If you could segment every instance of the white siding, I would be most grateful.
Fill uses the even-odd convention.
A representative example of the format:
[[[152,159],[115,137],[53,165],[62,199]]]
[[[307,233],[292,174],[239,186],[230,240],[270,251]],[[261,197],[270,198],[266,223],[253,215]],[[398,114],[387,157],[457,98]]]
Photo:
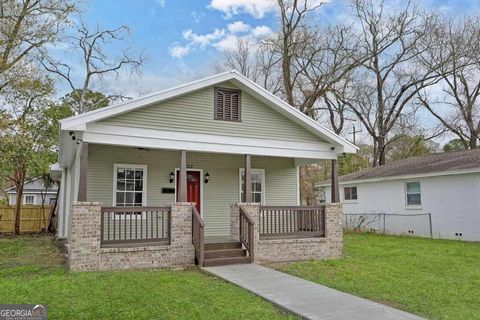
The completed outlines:
[[[369,213],[406,214],[431,213],[434,238],[461,239],[469,241],[480,241],[480,174],[476,173],[465,174],[418,178],[419,179],[396,180],[340,185],[340,194],[344,213]],[[407,230],[413,230],[415,235],[428,235],[427,225],[428,221],[426,217],[410,218],[392,218],[387,222],[395,233],[407,233]],[[408,208],[405,204],[405,181],[420,181],[421,187],[421,208],[415,209]],[[344,202],[343,186],[357,186],[358,198],[357,202]],[[330,188],[326,187],[326,201],[330,201]],[[455,233],[462,233],[462,237],[455,236]]]

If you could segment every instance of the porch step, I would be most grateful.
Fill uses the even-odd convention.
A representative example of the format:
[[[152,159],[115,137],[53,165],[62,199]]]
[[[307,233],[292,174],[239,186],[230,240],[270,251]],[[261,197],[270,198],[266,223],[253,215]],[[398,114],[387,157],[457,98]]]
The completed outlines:
[[[204,256],[205,259],[230,258],[228,257],[245,257],[246,255],[246,250],[241,248],[234,248],[232,249],[212,250],[206,250]]]
[[[205,251],[218,250],[235,249],[242,248],[242,246],[241,242],[226,242],[224,243],[209,243],[204,245]]]
[[[227,258],[206,259],[205,258],[204,265],[205,267],[216,266],[230,265],[237,264],[245,264],[250,263],[250,257],[231,257]]]

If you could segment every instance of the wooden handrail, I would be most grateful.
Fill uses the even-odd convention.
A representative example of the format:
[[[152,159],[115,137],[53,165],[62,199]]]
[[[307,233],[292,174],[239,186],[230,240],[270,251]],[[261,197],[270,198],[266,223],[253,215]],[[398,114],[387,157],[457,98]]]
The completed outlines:
[[[239,228],[240,240],[246,249],[249,254],[250,260],[253,264],[254,261],[254,245],[255,241],[254,236],[254,221],[244,209],[240,205],[239,216]],[[246,228],[244,227],[246,223]]]
[[[195,206],[192,206],[192,242],[194,246],[195,250],[195,254],[197,261],[200,266],[204,266],[204,230],[205,224],[198,211]]]
[[[260,210],[289,210],[287,209],[299,210],[306,209],[304,210],[313,209],[323,209],[324,207],[324,205],[320,205],[304,206],[268,206],[262,205],[261,207],[260,205]]]
[[[157,244],[171,244],[171,208],[166,206],[156,207],[139,207],[101,207],[101,246],[118,246],[142,244],[148,243]]]
[[[271,238],[286,238],[297,237],[301,238],[318,237],[325,237],[325,205],[318,205],[314,206],[260,206],[259,228],[260,238],[264,239]]]
[[[153,206],[146,206],[126,207],[121,207],[117,206],[115,207],[102,207],[102,212],[135,212],[156,211],[163,211],[170,210],[170,207],[166,206],[157,206],[159,207]]]

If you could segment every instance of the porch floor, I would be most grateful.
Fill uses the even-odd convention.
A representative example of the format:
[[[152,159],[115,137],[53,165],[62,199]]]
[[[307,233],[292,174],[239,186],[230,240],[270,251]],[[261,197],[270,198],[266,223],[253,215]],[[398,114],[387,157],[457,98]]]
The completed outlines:
[[[300,316],[304,319],[316,319],[341,320],[346,319],[359,320],[363,319],[394,320],[418,320],[423,318],[391,307],[345,293],[293,276],[255,264],[245,264],[241,265],[235,265],[203,268],[203,270],[250,291],[282,308]]]

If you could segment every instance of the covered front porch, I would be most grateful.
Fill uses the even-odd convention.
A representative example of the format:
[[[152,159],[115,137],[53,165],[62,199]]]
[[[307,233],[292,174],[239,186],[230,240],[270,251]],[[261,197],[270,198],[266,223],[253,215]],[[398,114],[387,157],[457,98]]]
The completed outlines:
[[[294,158],[245,154],[210,153],[194,151],[128,147],[102,145],[83,142],[79,151],[79,181],[76,202],[71,208],[70,231],[68,242],[70,268],[76,270],[130,268],[134,267],[187,265],[196,263],[202,266],[259,261],[286,261],[306,259],[335,257],[341,255],[341,211],[337,205],[305,207],[300,205],[298,165],[305,163]],[[83,241],[87,234],[96,253],[88,258],[91,264],[85,264],[85,250],[77,245]],[[332,177],[335,186],[337,174],[334,169]],[[337,225],[329,225],[329,221],[339,221]],[[334,247],[329,239],[336,238]],[[336,160],[332,159],[333,167],[336,168]],[[339,216],[332,220],[332,215]]]

